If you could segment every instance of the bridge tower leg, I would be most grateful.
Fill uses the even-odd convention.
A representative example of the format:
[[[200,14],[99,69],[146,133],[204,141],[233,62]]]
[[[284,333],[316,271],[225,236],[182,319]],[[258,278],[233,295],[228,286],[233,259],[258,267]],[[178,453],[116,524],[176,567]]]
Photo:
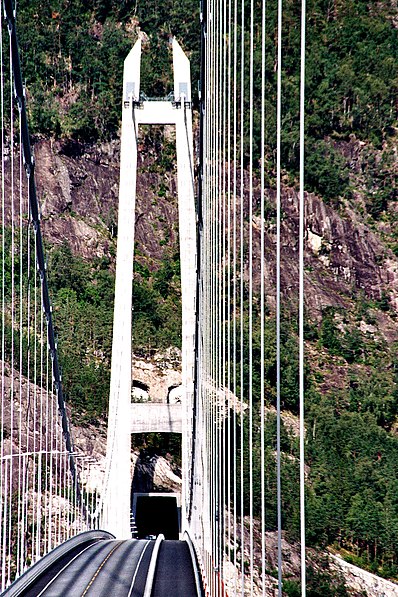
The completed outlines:
[[[139,97],[141,44],[139,39],[125,60],[124,69],[119,199],[117,255],[111,373],[108,424],[107,453],[102,526],[120,538],[130,538],[131,444],[131,430],[130,419],[131,415],[132,357],[131,329],[132,325],[132,291],[134,247],[136,184],[137,160],[137,124],[134,118],[133,102]]]
[[[191,478],[191,463],[194,387],[195,343],[196,280],[197,271],[196,214],[195,206],[192,119],[190,62],[175,38],[173,40],[174,97],[180,100],[180,109],[176,110],[176,139],[178,186],[179,228],[181,276],[182,312],[182,385],[183,389],[182,400],[182,474],[183,478],[182,489],[182,531],[186,530],[186,516],[189,506],[187,502]]]

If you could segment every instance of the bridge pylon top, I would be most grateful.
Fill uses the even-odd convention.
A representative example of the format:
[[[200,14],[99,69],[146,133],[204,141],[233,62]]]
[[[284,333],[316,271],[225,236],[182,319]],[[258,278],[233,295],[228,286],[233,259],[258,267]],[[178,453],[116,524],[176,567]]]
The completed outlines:
[[[134,119],[137,124],[176,124],[178,116],[176,111],[182,107],[186,110],[191,110],[191,95],[190,62],[177,40],[172,38],[174,82],[173,92],[164,98],[149,98],[140,88],[141,41],[139,38],[126,58],[124,65],[123,110],[134,110]]]
[[[123,94],[123,102],[129,102],[138,101],[140,94],[140,76],[141,54],[141,40],[138,39],[129,53],[124,62]]]

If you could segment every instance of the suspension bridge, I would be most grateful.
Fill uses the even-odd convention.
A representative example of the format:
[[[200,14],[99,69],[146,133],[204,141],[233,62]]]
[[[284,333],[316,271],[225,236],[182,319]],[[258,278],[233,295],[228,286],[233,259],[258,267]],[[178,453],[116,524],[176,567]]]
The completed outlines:
[[[193,143],[190,63],[176,39],[172,40],[174,85],[173,95],[156,102],[145,97],[140,87],[141,40],[137,42],[126,59],[121,107],[122,123],[116,283],[106,463],[100,490],[88,485],[93,459],[76,450],[62,389],[61,365],[57,350],[35,180],[35,162],[30,144],[25,90],[17,39],[17,21],[12,0],[4,0],[1,34],[1,129],[2,165],[1,180],[2,324],[1,331],[0,528],[1,588],[5,595],[54,595],[182,596],[283,595],[281,459],[281,150],[282,2],[278,7],[278,34],[272,49],[277,79],[275,246],[266,246],[267,179],[265,145],[267,115],[266,70],[270,40],[266,39],[266,3],[203,0],[201,7],[201,76],[199,94],[200,128],[196,154]],[[172,124],[176,129],[182,304],[182,398],[180,406],[162,405],[155,408],[131,404],[132,298],[138,127],[144,124]],[[174,431],[182,433],[182,487],[177,536],[131,538],[131,432]],[[298,190],[297,285],[299,356],[299,482],[301,553],[301,594],[306,595],[304,404],[304,241],[305,235],[304,156],[305,0],[297,22],[301,35],[299,140],[300,166]],[[265,321],[271,287],[275,289],[272,301],[276,316],[276,440],[272,463],[276,470],[275,511],[277,578],[271,583],[267,576],[267,503],[265,430],[267,397]],[[167,525],[175,513],[164,508]],[[254,338],[254,324],[260,335]]]

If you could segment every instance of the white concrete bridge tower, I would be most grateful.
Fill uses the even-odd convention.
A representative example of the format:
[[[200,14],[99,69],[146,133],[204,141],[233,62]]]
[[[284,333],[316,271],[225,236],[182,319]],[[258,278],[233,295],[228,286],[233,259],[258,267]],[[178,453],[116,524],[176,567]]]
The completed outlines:
[[[189,481],[190,451],[190,439],[192,419],[195,333],[196,284],[196,223],[194,189],[190,63],[177,41],[173,40],[174,99],[169,101],[140,101],[140,73],[141,41],[137,41],[125,61],[124,69],[118,229],[115,299],[107,447],[107,457],[102,526],[120,538],[130,537],[131,446],[132,416],[131,396],[132,382],[132,297],[137,159],[137,145],[138,127],[142,124],[171,124],[176,126],[176,137],[182,303],[182,407],[181,412],[183,481],[182,496],[186,494]],[[155,422],[148,413],[144,431],[157,431]],[[185,508],[183,496],[182,503],[183,526]]]

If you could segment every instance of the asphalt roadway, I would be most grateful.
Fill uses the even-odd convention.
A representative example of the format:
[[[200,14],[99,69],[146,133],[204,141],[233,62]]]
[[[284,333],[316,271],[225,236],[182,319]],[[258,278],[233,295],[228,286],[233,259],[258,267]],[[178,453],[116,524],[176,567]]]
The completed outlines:
[[[143,597],[148,571],[155,540],[102,540],[92,543],[64,561],[58,561],[56,566],[52,567],[27,591],[22,594],[26,597]],[[158,555],[151,597],[197,597],[193,568],[189,548],[185,541],[166,540],[161,543]]]
[[[123,541],[109,540],[97,542],[85,549],[64,566],[46,585],[40,592],[36,593],[37,597],[142,597],[144,590],[151,554],[153,549],[154,541],[144,540],[129,540]]]
[[[188,545],[185,541],[180,541],[166,540],[161,543],[152,591],[151,597],[197,597],[196,589],[191,557]]]

